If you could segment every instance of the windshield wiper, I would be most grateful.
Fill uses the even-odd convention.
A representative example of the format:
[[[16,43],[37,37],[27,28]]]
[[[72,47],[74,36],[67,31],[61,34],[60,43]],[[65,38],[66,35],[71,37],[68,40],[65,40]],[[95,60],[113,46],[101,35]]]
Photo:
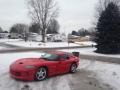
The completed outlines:
[[[48,60],[48,58],[42,57],[40,58],[43,59]]]

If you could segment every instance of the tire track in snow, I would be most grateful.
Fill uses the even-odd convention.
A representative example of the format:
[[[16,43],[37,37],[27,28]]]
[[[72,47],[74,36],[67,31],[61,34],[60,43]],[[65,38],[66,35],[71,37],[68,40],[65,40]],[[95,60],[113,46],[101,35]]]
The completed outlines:
[[[99,82],[96,78],[92,77],[91,73],[92,72],[88,72],[83,70],[81,71],[79,71],[74,74],[70,74],[69,77],[69,85],[71,89],[72,90],[112,90],[110,87],[105,85],[101,84],[101,82]],[[88,76],[90,76],[91,74],[91,77]]]
[[[0,90],[22,90],[20,89],[24,87],[24,85],[29,85],[32,89],[33,90],[70,90],[67,80],[67,75],[64,75],[60,76],[62,75],[58,76],[49,78],[43,81],[26,82],[15,80],[10,77],[8,72],[7,71],[5,72],[1,74],[0,73],[0,77],[2,77],[0,80],[0,87],[1,85]]]

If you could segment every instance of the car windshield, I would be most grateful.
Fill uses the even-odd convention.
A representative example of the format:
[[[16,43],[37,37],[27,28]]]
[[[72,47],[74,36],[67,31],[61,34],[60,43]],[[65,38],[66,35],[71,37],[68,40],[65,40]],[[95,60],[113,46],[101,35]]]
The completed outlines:
[[[53,61],[57,60],[59,56],[55,54],[52,54],[46,53],[40,57],[46,60]]]

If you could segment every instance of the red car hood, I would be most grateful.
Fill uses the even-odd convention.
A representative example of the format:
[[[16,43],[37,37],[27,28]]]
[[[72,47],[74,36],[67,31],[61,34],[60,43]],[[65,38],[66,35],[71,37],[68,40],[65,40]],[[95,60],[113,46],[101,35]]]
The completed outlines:
[[[46,62],[48,62],[43,59],[37,58],[23,58],[25,59],[20,59],[14,62],[11,66],[11,68],[22,68],[28,65],[32,65],[37,66],[38,63],[40,65],[41,63],[41,65],[45,63]]]
[[[20,59],[15,62],[15,64],[19,64],[32,65],[39,63],[42,63],[47,62],[43,59],[37,58],[23,58],[25,59]]]

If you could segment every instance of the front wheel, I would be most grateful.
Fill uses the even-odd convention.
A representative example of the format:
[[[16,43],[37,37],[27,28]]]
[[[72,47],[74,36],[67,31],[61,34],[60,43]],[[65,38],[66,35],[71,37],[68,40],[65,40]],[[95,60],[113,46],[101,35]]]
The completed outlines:
[[[36,73],[35,78],[35,79],[39,81],[44,80],[47,76],[47,72],[46,68],[42,67],[41,68],[40,67]]]
[[[74,63],[73,63],[70,68],[70,72],[73,73],[75,73],[77,68],[77,65]]]

